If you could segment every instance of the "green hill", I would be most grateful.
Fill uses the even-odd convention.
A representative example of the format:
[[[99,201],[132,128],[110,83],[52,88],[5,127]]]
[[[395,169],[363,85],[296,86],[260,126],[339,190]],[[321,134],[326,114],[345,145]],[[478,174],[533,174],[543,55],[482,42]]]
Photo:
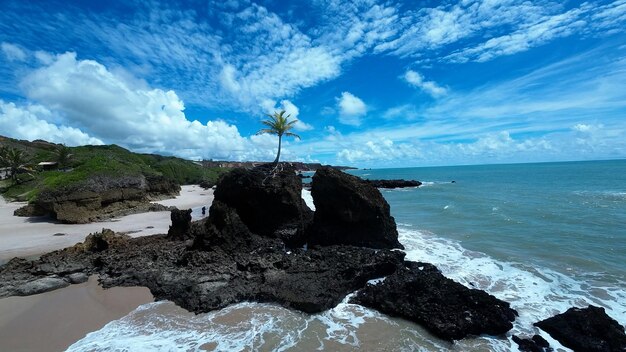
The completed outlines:
[[[10,180],[0,180],[0,192],[7,198],[15,200],[34,200],[41,191],[48,189],[56,189],[74,185],[87,180],[95,176],[107,176],[111,177],[136,176],[142,174],[146,176],[157,175],[163,176],[181,185],[205,182],[214,183],[221,174],[228,169],[214,167],[210,168],[203,167],[191,161],[175,157],[168,157],[159,155],[134,153],[116,145],[68,147],[67,152],[71,155],[65,164],[56,169],[50,170],[44,170],[37,165],[41,162],[58,162],[59,150],[64,146],[38,140],[32,142],[17,140],[0,136],[0,146],[18,149],[25,153],[25,166],[19,175],[17,184]]]

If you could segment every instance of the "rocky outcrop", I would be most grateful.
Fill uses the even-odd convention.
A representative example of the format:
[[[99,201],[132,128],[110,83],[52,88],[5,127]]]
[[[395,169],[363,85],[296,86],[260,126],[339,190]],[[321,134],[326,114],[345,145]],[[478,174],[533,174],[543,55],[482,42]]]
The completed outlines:
[[[512,339],[518,346],[520,351],[527,352],[552,352],[553,350],[547,341],[539,335],[535,335],[531,338],[526,338],[524,339],[514,335]]]
[[[188,238],[189,232],[191,225],[192,215],[191,217],[192,209],[181,210],[177,209],[172,209],[170,216],[172,224],[169,228],[168,233],[168,238],[176,240],[183,240]]]
[[[368,285],[357,293],[351,302],[366,306],[394,316],[399,316],[418,323],[439,337],[449,340],[457,340],[467,336],[484,334],[495,335],[504,334],[512,328],[512,322],[517,314],[515,310],[510,308],[508,303],[500,300],[480,290],[470,289],[443,276],[435,266],[426,263],[412,262],[405,262],[404,267],[400,267],[394,274],[386,278],[383,282],[373,285]]]
[[[310,313],[320,312],[336,306],[346,295],[363,286],[369,280],[391,274],[402,261],[405,254],[397,251],[376,250],[349,246],[329,246],[316,249],[285,251],[281,240],[248,233],[249,237],[232,247],[216,241],[201,250],[189,250],[183,241],[172,241],[161,235],[132,238],[118,238],[97,250],[86,250],[87,246],[81,245],[50,253],[35,261],[15,260],[0,268],[0,280],[3,284],[0,297],[19,294],[27,287],[39,285],[42,279],[49,277],[59,278],[54,283],[67,284],[75,273],[99,274],[103,286],[147,286],[157,299],[167,299],[193,312],[206,312],[242,301],[275,302],[287,307]],[[216,231],[224,229],[221,224],[214,224]],[[232,209],[221,205],[219,209]],[[204,224],[210,223],[206,218]]]
[[[248,227],[250,231],[261,236],[279,238],[283,240],[287,245],[298,246],[303,244],[305,230],[312,217],[312,212],[301,197],[302,185],[293,168],[288,165],[279,170],[273,170],[271,165],[266,165],[250,169],[234,169],[219,180],[214,193],[214,200],[234,209],[243,223]]]
[[[379,191],[374,186],[359,178],[329,167],[321,167],[313,177],[311,192],[316,208],[313,224],[308,237],[309,244],[324,245],[343,244],[376,248],[404,248],[398,240],[398,235],[394,218],[390,214],[390,207]]]
[[[377,188],[383,188],[390,189],[401,188],[418,187],[422,184],[420,181],[412,180],[397,179],[395,180],[366,180],[368,183]]]
[[[607,315],[603,308],[590,305],[588,308],[570,308],[565,312],[533,324],[545,331],[564,346],[577,351],[626,351],[626,336],[624,327]]]
[[[153,176],[147,177],[140,175],[138,176],[110,177],[98,176],[72,186],[53,190],[43,190],[34,202],[26,207],[15,210],[14,215],[21,216],[33,216],[50,215],[55,219],[65,223],[86,223],[103,220],[118,216],[122,216],[137,212],[169,210],[160,204],[149,203],[150,200],[174,196],[179,193],[181,187],[163,177]]]

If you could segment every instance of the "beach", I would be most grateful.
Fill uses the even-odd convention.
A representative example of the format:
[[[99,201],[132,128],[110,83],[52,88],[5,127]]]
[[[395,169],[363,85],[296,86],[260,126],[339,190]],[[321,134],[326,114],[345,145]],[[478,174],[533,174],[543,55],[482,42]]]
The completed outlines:
[[[0,351],[63,351],[74,342],[84,337],[87,333],[101,329],[109,322],[123,317],[141,305],[153,301],[153,297],[146,287],[116,287],[104,290],[98,283],[96,276],[92,276],[87,282],[46,293],[25,297],[11,297],[0,299]],[[169,212],[151,212],[131,215],[102,222],[86,224],[64,224],[53,222],[45,218],[27,218],[13,216],[13,211],[25,203],[8,203],[0,196],[0,263],[4,263],[14,257],[32,257],[51,251],[70,246],[82,241],[88,234],[108,228],[118,232],[125,232],[134,237],[150,235],[167,232],[171,222]],[[168,206],[175,206],[181,209],[193,209],[193,220],[202,219],[201,206],[209,207],[213,198],[213,190],[205,190],[196,185],[183,186],[179,196],[156,202]],[[37,331],[37,338],[32,338],[33,331]]]
[[[116,287],[104,290],[98,283],[96,276],[91,276],[88,282],[41,294],[24,297],[11,297],[0,299],[0,351],[63,351],[76,341],[84,337],[87,333],[99,330],[111,321],[124,317],[139,306],[153,301],[153,297],[148,289],[144,287]]]
[[[118,232],[122,232],[134,237],[163,233],[167,233],[171,223],[169,211],[140,213],[112,219],[107,221],[84,224],[64,224],[52,221],[48,218],[37,218],[17,217],[13,215],[14,211],[26,203],[8,203],[0,196],[0,265],[14,257],[31,257],[70,246],[82,241],[88,234],[100,231],[105,228]],[[209,208],[213,198],[213,189],[205,190],[196,185],[188,185],[181,188],[180,195],[174,198],[154,202],[167,206],[174,206],[180,209],[192,209],[192,219],[197,220],[202,218],[201,209],[204,205]]]

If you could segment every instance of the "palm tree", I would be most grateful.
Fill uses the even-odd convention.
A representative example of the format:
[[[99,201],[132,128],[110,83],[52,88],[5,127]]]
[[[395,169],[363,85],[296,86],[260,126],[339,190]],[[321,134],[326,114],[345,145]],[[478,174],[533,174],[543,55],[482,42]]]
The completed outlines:
[[[56,151],[56,160],[60,168],[62,168],[66,166],[72,156],[70,148],[66,147],[65,145],[61,145]]]
[[[13,181],[17,183],[18,179],[17,180],[18,171],[26,169],[26,155],[23,151],[13,148],[3,148],[2,153],[2,164],[9,168],[10,177],[11,177]]]
[[[288,121],[289,115],[284,115],[286,111],[284,110],[280,111],[280,113],[276,112],[272,115],[266,114],[270,118],[261,122],[269,128],[260,129],[256,135],[265,133],[277,135],[279,139],[277,156],[273,163],[278,164],[280,156],[281,151],[282,139],[283,135],[288,136],[294,137],[300,140],[300,136],[288,131],[293,128],[294,124],[299,121],[294,119],[295,120]]]

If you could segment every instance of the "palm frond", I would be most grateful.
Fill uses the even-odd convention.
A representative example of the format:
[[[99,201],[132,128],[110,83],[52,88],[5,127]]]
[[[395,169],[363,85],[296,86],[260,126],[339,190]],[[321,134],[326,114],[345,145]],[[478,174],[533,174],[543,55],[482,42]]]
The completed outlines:
[[[284,135],[293,137],[299,139],[300,139],[302,138],[298,135],[294,133],[290,132],[285,132]]]

